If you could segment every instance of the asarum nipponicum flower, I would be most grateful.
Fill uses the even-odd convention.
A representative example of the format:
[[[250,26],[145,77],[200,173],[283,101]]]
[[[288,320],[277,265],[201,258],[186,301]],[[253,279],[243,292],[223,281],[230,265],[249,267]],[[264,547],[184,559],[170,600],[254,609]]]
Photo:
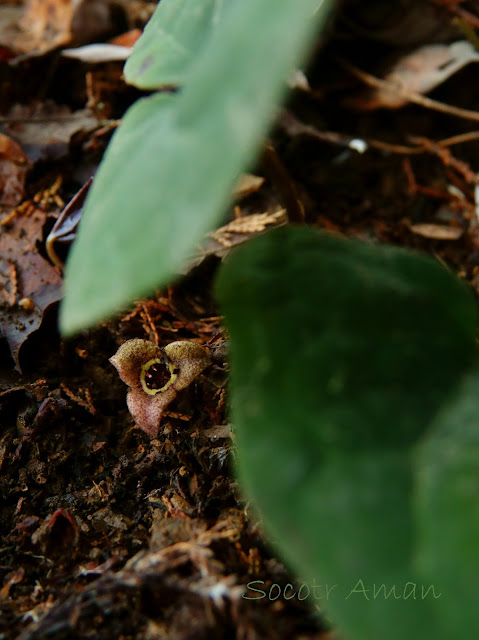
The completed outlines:
[[[140,339],[133,339],[124,343],[109,361],[115,366],[122,381],[130,387],[127,396],[128,408],[138,427],[152,437],[157,437],[162,415],[165,409],[176,396],[178,392],[191,384],[211,363],[211,357],[208,349],[198,344],[186,341],[176,341],[162,348],[149,341]]]

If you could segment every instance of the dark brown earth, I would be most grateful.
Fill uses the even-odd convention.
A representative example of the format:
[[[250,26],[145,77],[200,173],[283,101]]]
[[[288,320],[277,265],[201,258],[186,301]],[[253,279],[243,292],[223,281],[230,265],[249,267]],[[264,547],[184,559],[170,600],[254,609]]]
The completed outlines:
[[[24,10],[20,2],[6,2],[0,9],[0,187],[1,191],[0,242],[0,640],[44,638],[306,639],[335,637],[323,617],[297,598],[276,597],[279,589],[295,581],[275,554],[234,480],[234,436],[227,417],[227,368],[216,365],[179,395],[164,418],[159,436],[153,440],[135,426],[125,404],[126,389],[108,360],[126,339],[147,338],[162,346],[179,339],[218,345],[225,337],[211,291],[216,269],[230,242],[247,237],[248,233],[230,234],[211,245],[208,257],[175,285],[123,311],[111,321],[66,341],[57,332],[57,311],[61,293],[61,270],[49,262],[45,241],[62,207],[97,168],[106,144],[127,107],[141,94],[121,81],[122,63],[88,64],[60,57],[58,47],[105,40],[144,25],[155,4],[95,1],[75,23],[51,10],[52,24],[27,39],[25,28],[12,34],[11,19],[19,20]],[[235,213],[244,216],[286,208],[289,218],[345,235],[414,248],[437,257],[476,288],[479,282],[479,240],[474,198],[479,152],[479,86],[475,64],[465,65],[427,94],[435,103],[421,104],[420,76],[427,85],[429,58],[421,59],[395,108],[387,108],[399,95],[373,93],[374,78],[384,79],[390,65],[423,46],[461,41],[475,41],[479,20],[475,3],[445,0],[389,2],[351,0],[344,3],[317,47],[307,74],[310,88],[295,88],[253,173],[267,178],[263,186],[240,201]],[[43,10],[32,1],[27,10],[35,25],[41,24]],[[252,580],[264,580],[265,598],[246,589]],[[368,149],[360,154],[349,145],[353,139],[365,140]],[[108,7],[103,23],[90,12]],[[61,1],[50,0],[45,4],[58,9]]]

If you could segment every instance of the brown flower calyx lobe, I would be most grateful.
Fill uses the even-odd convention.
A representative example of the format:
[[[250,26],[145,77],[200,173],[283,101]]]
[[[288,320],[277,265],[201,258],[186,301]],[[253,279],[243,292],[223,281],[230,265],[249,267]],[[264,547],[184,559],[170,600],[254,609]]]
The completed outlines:
[[[117,370],[121,380],[130,387],[127,396],[127,406],[138,427],[152,437],[158,436],[161,418],[164,411],[180,390],[184,389],[192,383],[211,363],[210,351],[202,345],[185,341],[178,341],[161,348],[149,341],[140,339],[132,339],[124,343],[110,360]]]

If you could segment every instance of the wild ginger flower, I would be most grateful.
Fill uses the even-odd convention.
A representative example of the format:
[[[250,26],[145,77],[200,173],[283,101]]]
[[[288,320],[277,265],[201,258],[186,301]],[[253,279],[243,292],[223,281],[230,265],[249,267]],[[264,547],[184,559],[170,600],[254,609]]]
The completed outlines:
[[[121,379],[130,387],[127,396],[128,408],[137,425],[149,435],[155,438],[158,434],[162,415],[165,409],[176,396],[178,392],[192,383],[211,363],[209,350],[198,344],[186,341],[176,341],[162,348],[149,341],[140,339],[133,339],[124,343],[109,361],[115,366]]]

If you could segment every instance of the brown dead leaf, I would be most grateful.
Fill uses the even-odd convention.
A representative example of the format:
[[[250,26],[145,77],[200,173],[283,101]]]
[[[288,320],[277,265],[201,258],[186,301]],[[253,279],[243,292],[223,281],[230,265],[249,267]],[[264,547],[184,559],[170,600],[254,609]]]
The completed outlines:
[[[142,34],[142,30],[137,28],[136,28],[110,39],[109,43],[112,44],[127,47],[133,47],[133,46]]]
[[[395,109],[403,106],[409,102],[408,94],[426,94],[444,82],[467,64],[479,61],[479,54],[470,42],[465,40],[447,44],[438,44],[422,46],[398,60],[392,68],[383,79],[384,85],[376,88],[365,98],[360,98],[357,105],[364,109],[371,109],[384,108]]]
[[[38,245],[42,240],[42,229],[48,217],[43,211],[35,208],[29,216],[24,208],[22,213],[17,213],[8,224],[0,227],[0,332],[7,341],[17,370],[21,371],[19,360],[20,349],[29,336],[41,326],[44,313],[49,306],[61,299],[61,278],[59,270],[51,265],[38,251]],[[24,304],[27,299],[30,304]]]
[[[5,119],[10,122],[4,127],[7,133],[15,138],[22,146],[31,161],[61,158],[67,154],[71,137],[79,131],[91,131],[99,126],[97,119],[90,110],[85,109],[72,112],[68,106],[60,105],[47,101],[31,106],[16,104],[5,114]]]
[[[252,174],[242,174],[239,179],[233,190],[233,196],[236,200],[240,200],[250,194],[258,191],[264,182],[264,177],[256,176]]]
[[[20,21],[21,34],[16,43],[16,50],[25,53],[34,51],[43,52],[71,42],[71,25],[73,17],[75,4],[72,0],[29,0],[25,12]]]
[[[239,217],[233,220],[224,226],[209,234],[209,236],[221,246],[228,248],[240,243],[249,237],[262,233],[269,227],[273,228],[285,224],[287,220],[285,209],[280,209],[272,213],[269,212]]]
[[[195,267],[211,256],[216,256],[222,259],[228,254],[233,247],[244,242],[252,237],[266,232],[280,226],[287,224],[287,217],[285,209],[279,208],[279,204],[277,211],[241,216],[233,220],[226,225],[208,234],[198,248],[196,253],[179,272],[182,275],[186,275]]]
[[[112,35],[116,31],[114,13],[111,3],[101,0],[27,0],[22,16],[8,20],[9,15],[15,16],[14,12],[7,12],[0,21],[0,43],[10,51],[27,57],[40,55],[59,47],[72,43],[79,45],[101,40]]]
[[[14,206],[20,203],[23,197],[26,173],[28,169],[29,165],[28,159],[19,144],[6,135],[0,133],[0,204],[10,206]]]
[[[409,226],[410,230],[415,234],[427,238],[439,240],[457,240],[463,235],[464,231],[462,228],[428,223],[423,223],[419,224],[414,224]]]

